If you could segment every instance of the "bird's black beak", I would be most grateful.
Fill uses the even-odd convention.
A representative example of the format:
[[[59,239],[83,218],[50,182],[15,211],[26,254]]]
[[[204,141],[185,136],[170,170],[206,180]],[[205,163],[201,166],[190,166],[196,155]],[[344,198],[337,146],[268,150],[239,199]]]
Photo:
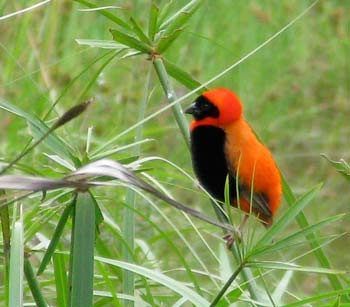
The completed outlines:
[[[184,113],[189,114],[194,114],[194,112],[195,112],[197,108],[196,106],[196,102],[193,103],[188,107],[184,110]]]

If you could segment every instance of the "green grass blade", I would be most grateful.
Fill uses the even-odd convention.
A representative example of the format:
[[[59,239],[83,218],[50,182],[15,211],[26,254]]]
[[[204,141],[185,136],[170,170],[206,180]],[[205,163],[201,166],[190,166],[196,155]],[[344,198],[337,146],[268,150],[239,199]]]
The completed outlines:
[[[201,0],[193,0],[186,5],[172,16],[159,27],[162,31],[160,36],[157,41],[158,41],[157,48],[156,48],[158,53],[161,54],[172,45],[172,44],[178,37],[182,32],[183,27],[184,27],[194,13],[199,7],[201,3]]]
[[[282,306],[285,307],[292,307],[307,306],[311,303],[320,302],[325,302],[323,301],[330,298],[337,297],[342,295],[343,298],[350,293],[350,288],[347,288],[343,289],[330,292],[324,293],[308,298],[299,300],[296,302],[284,305]],[[319,306],[315,304],[314,304],[313,306]]]
[[[62,213],[58,223],[55,229],[54,233],[52,237],[49,245],[41,262],[37,272],[37,275],[39,275],[44,271],[52,256],[56,248],[62,234],[65,226],[67,222],[68,218],[72,212],[72,204],[71,204],[66,207]]]
[[[330,269],[319,267],[314,267],[302,266],[292,263],[285,262],[269,261],[254,261],[252,262],[247,262],[247,266],[253,268],[272,269],[297,271],[309,273],[325,274],[342,275],[348,273],[347,271],[343,270]]]
[[[27,281],[28,284],[37,307],[44,307],[48,306],[42,293],[37,279],[34,273],[33,267],[32,266],[27,256],[24,260],[24,271]]]
[[[144,32],[142,28],[136,18],[132,17],[130,17],[130,21],[132,25],[132,28],[134,32],[141,41],[148,45],[151,45],[152,43],[151,41]]]
[[[119,50],[127,48],[128,47],[123,44],[120,44],[116,42],[113,40],[109,40],[91,39],[75,39],[75,40],[79,45],[83,45],[88,46],[92,48],[110,49],[115,50]]]
[[[203,0],[193,0],[187,4],[179,10],[169,18],[161,24],[160,29],[165,31],[163,35],[167,35],[175,30],[180,28],[184,26],[199,7],[202,1]]]
[[[194,79],[190,74],[185,71],[179,66],[172,62],[164,58],[163,57],[163,61],[166,69],[170,76],[174,78],[176,80],[181,84],[192,90],[195,89],[201,85],[201,83]],[[201,94],[201,90],[198,94],[199,95]]]
[[[117,290],[115,286],[110,277],[110,273],[109,271],[104,264],[100,262],[96,262],[96,267],[97,265],[98,270],[102,275],[103,279],[107,289],[108,289],[113,299],[114,300],[110,301],[114,303],[112,305],[116,307],[120,307],[121,305],[121,303],[119,302]],[[94,307],[96,307],[96,303],[95,302]],[[97,291],[94,291],[94,296],[96,292]]]
[[[162,36],[162,38],[160,39],[156,48],[158,54],[163,54],[172,44],[178,37],[183,31],[183,28],[182,28],[174,30],[171,34],[170,32],[167,36]]]
[[[45,123],[35,116],[30,114],[24,110],[15,105],[14,105],[7,101],[0,99],[0,108],[20,117],[27,121],[31,129],[34,138],[39,139],[46,134],[50,129]],[[43,144],[51,151],[54,152],[67,160],[76,162],[77,158],[71,154],[66,145],[61,139],[56,136],[54,132],[52,132],[43,140]]]
[[[23,300],[23,276],[24,254],[24,246],[23,225],[22,216],[20,219],[14,223],[12,234],[11,245],[10,258],[9,281],[9,306],[14,307],[18,307],[22,306]]]
[[[152,47],[145,43],[133,37],[118,30],[114,29],[110,29],[110,31],[112,35],[114,40],[131,48],[142,52],[148,54],[148,53],[152,53]]]
[[[331,264],[328,258],[321,247],[317,239],[317,236],[313,232],[306,236],[307,240],[314,251],[314,253],[321,266],[325,268],[331,268]],[[289,206],[293,206],[293,205],[296,200],[296,198],[284,177],[282,175],[283,194]],[[330,283],[334,289],[338,290],[343,288],[340,281],[336,275],[327,275]],[[301,212],[297,215],[296,219],[299,225],[303,229],[309,227],[309,224],[303,212]],[[350,296],[347,296],[345,301],[350,302]]]
[[[75,307],[88,307],[93,305],[93,288],[94,266],[94,253],[95,231],[95,203],[88,192],[80,192],[77,196],[75,207],[73,242],[72,251],[71,280],[70,306]]]
[[[150,9],[148,23],[148,35],[152,42],[154,39],[155,35],[157,31],[157,26],[159,10],[158,6],[152,1],[151,6],[150,4]]]
[[[196,306],[208,306],[209,302],[203,297],[199,295],[191,289],[184,284],[174,279],[173,279],[162,273],[154,270],[143,267],[138,265],[112,259],[105,258],[96,256],[95,259],[104,263],[132,271],[135,273],[145,277],[166,287],[184,297],[191,302]]]
[[[312,189],[295,202],[281,218],[274,223],[271,227],[259,241],[255,248],[260,248],[267,244],[271,242],[277,234],[278,234],[290,224],[295,218],[313,199],[319,191],[322,185],[318,185]]]
[[[255,257],[265,255],[267,254],[274,253],[281,249],[288,248],[290,243],[301,237],[305,237],[311,233],[314,233],[329,224],[339,220],[345,216],[345,214],[338,214],[340,215],[333,216],[326,219],[318,223],[308,226],[308,227],[297,232],[272,244],[265,246],[262,248],[258,250],[254,250],[249,256],[250,257]]]
[[[9,295],[9,274],[10,252],[10,247],[11,237],[10,224],[9,211],[8,206],[3,206],[5,207],[0,207],[0,216],[2,236],[3,241],[2,242],[3,246],[4,264],[4,274],[3,278],[4,292],[4,298],[6,306],[8,305]],[[5,191],[0,191],[0,195],[5,195]]]
[[[103,9],[99,10],[97,10],[97,12],[115,23],[123,28],[128,30],[130,28],[129,24],[124,21],[120,18],[114,14],[113,14],[107,10]],[[92,8],[97,8],[100,6],[97,6],[97,5],[85,0],[73,0],[87,7]]]
[[[173,0],[169,0],[161,7],[158,13],[158,19],[157,24],[158,22],[158,27],[159,29],[159,25],[163,24],[165,19],[170,15],[172,5],[174,2]]]
[[[57,298],[57,306],[60,307],[67,307],[68,305],[68,280],[66,272],[65,259],[65,255],[57,253],[55,253],[52,257],[54,270],[55,282]]]

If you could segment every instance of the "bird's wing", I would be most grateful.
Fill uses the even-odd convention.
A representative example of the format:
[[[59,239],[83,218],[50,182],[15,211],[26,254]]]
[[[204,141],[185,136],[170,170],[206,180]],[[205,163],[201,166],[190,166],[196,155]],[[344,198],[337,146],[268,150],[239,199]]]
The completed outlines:
[[[230,182],[233,182],[235,186],[237,180],[238,180],[239,184],[239,197],[246,200],[249,204],[252,197],[252,205],[251,211],[256,214],[260,214],[262,219],[268,221],[272,220],[273,215],[270,208],[267,196],[261,192],[254,192],[248,187],[240,182],[239,177],[237,178],[237,174],[233,170],[233,168],[230,163],[229,164],[227,160],[228,171],[229,169],[229,175],[231,178]],[[236,189],[236,187],[234,186],[229,189]]]
[[[262,193],[253,193],[253,195],[251,195],[251,191],[247,189],[244,185],[240,185],[240,196],[249,202],[251,202],[250,201],[252,197],[252,211],[255,211],[262,214],[264,217],[268,218],[272,218],[272,214],[268,201],[267,197]]]

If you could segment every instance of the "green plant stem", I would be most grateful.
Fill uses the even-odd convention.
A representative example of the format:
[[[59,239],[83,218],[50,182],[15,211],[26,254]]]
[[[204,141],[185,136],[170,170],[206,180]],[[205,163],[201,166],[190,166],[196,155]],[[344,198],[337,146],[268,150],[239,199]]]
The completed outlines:
[[[166,97],[169,103],[175,102],[176,98],[176,94],[174,90],[171,85],[170,81],[169,76],[166,70],[162,59],[159,55],[153,58],[153,64],[157,74],[160,82],[166,95]],[[173,114],[180,130],[183,136],[187,146],[189,147],[189,137],[188,124],[186,119],[179,104],[175,104],[172,108]]]
[[[242,270],[244,266],[244,265],[243,261],[237,268],[231,276],[227,281],[224,286],[217,295],[213,301],[210,305],[210,307],[212,307],[216,306],[219,301],[225,293],[229,287],[236,278],[238,275]]]
[[[170,103],[176,100],[176,96],[175,92],[170,83],[169,77],[164,65],[162,58],[158,56],[153,59],[153,64],[166,96],[169,103]],[[259,301],[259,296],[256,290],[257,289],[252,272],[249,268],[244,268],[243,262],[241,258],[239,250],[236,244],[234,244],[232,250],[233,256],[237,262],[242,267],[239,271],[243,280],[247,285],[248,290],[252,299]],[[179,104],[175,104],[172,108],[174,116],[177,122],[179,128],[188,147],[190,147],[190,140],[187,120],[184,115]],[[219,209],[215,203],[212,203],[215,212],[220,222],[224,223],[228,222],[226,217],[223,212]]]
[[[134,263],[134,257],[133,253],[134,249],[135,229],[135,214],[134,212],[136,195],[134,189],[129,189],[126,196],[126,203],[132,208],[125,208],[124,215],[123,227],[122,232],[126,242],[127,246],[123,245],[122,251],[123,259],[130,263]],[[129,270],[122,270],[122,280],[123,293],[133,296],[134,294],[134,273]],[[138,121],[140,121],[144,118],[146,109],[146,105],[148,100],[148,96],[150,85],[151,75],[151,71],[150,69],[147,79],[144,92],[144,98],[140,101],[139,108]],[[135,142],[141,141],[143,134],[143,127],[141,124],[136,131]],[[123,305],[127,307],[134,307],[134,302],[130,300],[124,300]],[[140,144],[134,147],[133,154],[137,156],[140,155]]]
[[[36,277],[35,276],[32,266],[28,258],[26,256],[24,259],[24,273],[26,277],[29,287],[31,291],[37,307],[44,307],[48,306],[42,294]]]

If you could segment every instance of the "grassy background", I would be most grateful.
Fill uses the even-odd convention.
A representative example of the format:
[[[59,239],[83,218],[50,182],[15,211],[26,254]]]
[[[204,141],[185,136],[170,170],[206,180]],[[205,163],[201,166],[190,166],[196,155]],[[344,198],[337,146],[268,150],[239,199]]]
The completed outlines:
[[[318,197],[304,212],[311,223],[348,210],[348,184],[319,154],[326,153],[330,158],[350,160],[348,141],[349,129],[350,65],[348,55],[350,50],[349,29],[350,1],[320,1],[320,2],[304,17],[275,40],[227,74],[214,82],[210,87],[227,87],[237,92],[243,102],[246,117],[260,137],[272,150],[280,168],[296,194],[300,195],[319,182],[326,183]],[[55,1],[41,8],[19,16],[0,21],[0,93],[1,97],[43,119],[57,98],[63,95],[47,120],[49,125],[56,115],[84,99],[93,97],[96,103],[81,117],[57,132],[73,150],[83,159],[88,127],[93,127],[92,151],[138,121],[139,102],[144,99],[145,84],[152,64],[145,56],[112,61],[99,76],[87,93],[81,94],[103,62],[89,64],[108,51],[81,46],[74,41],[78,38],[111,39],[108,29],[113,25],[94,12],[79,11],[80,6],[70,1]],[[202,82],[211,78],[258,46],[306,8],[311,1],[226,1],[205,1],[176,42],[164,55]],[[136,207],[145,217],[136,216],[136,237],[138,241],[135,255],[137,262],[167,271],[174,278],[183,279],[181,253],[188,258],[188,264],[195,270],[201,267],[188,247],[181,248],[184,242],[152,208],[136,202]],[[174,162],[186,171],[192,173],[189,154],[170,111],[166,111],[145,124],[143,133],[150,141],[141,146],[141,157],[158,156]],[[102,189],[95,193],[104,213],[115,225],[103,225],[96,254],[120,260],[121,243],[118,228],[122,223],[125,190],[121,193],[110,189]],[[172,168],[160,162],[152,162],[149,173],[177,199],[211,215],[213,210],[205,197],[197,189],[194,183]],[[7,161],[16,155],[30,139],[30,132],[25,121],[1,109],[0,136],[0,156]],[[25,239],[31,247],[37,243],[36,232],[50,237],[61,209],[55,202],[39,207],[35,198],[25,212]],[[210,271],[220,274],[216,260],[198,238],[193,228],[171,209],[161,206],[162,213],[171,218],[206,264]],[[54,154],[41,145],[22,162],[30,173],[58,176],[66,171],[47,158],[43,153]],[[327,283],[322,276],[297,274],[288,289],[299,297],[327,289]],[[349,270],[350,257],[346,252],[350,238],[348,233],[325,248],[334,267]],[[104,1],[102,5],[122,5],[117,15],[124,16],[131,12],[146,24],[149,1],[128,1],[117,4],[113,1]],[[150,114],[164,106],[165,100],[158,82],[152,72],[146,114]],[[208,245],[216,251],[221,244],[217,230],[198,223]],[[35,1],[4,1],[0,3],[1,16],[35,3]],[[342,233],[348,231],[349,219],[347,215],[343,220],[327,229],[324,233]],[[281,253],[277,257],[286,261],[307,251],[307,245]],[[133,130],[118,140],[117,146],[123,147],[133,142],[135,135]],[[120,160],[134,155],[133,149],[120,151],[109,158]],[[309,255],[301,259],[300,264],[317,265],[315,258]],[[174,81],[173,84],[179,97],[189,91]],[[164,230],[175,246],[169,245],[156,228]],[[88,72],[80,76],[71,88],[66,87],[85,68]],[[172,10],[182,6],[187,1],[175,1]],[[281,273],[277,272],[270,279],[277,284]],[[69,240],[66,236],[61,248],[67,250]],[[109,270],[107,274],[120,276],[120,271]],[[204,275],[200,282],[211,284]],[[48,276],[48,293],[53,297]],[[102,282],[96,288],[106,289],[106,285]],[[175,249],[176,244],[181,251],[179,255]],[[287,209],[283,203],[281,213]],[[156,225],[150,227],[148,219]]]

